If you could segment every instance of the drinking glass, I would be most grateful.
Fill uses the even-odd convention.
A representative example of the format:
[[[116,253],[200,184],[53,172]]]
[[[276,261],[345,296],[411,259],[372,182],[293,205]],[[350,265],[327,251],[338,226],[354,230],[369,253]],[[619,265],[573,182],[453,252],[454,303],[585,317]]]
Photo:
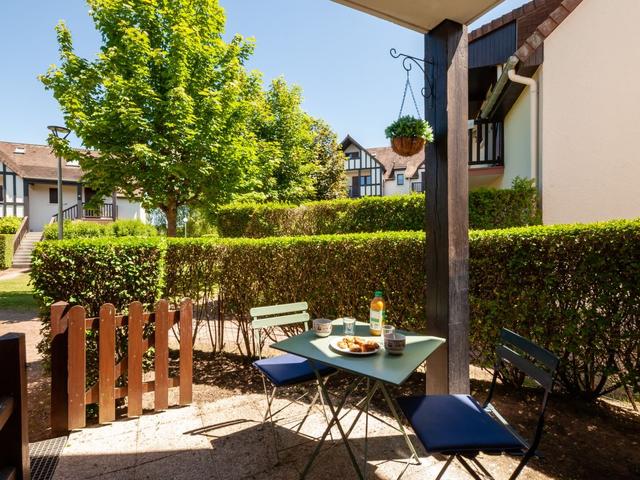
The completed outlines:
[[[344,334],[347,335],[351,336],[355,335],[355,325],[356,321],[355,318],[351,317],[345,317],[343,320],[344,330]]]
[[[395,332],[395,327],[391,325],[383,325],[382,334],[383,332],[383,338],[385,338],[388,336],[392,336]]]

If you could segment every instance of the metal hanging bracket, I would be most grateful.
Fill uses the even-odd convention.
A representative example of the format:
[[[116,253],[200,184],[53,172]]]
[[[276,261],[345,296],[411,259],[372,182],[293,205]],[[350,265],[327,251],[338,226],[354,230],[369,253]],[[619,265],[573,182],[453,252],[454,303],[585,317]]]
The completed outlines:
[[[407,74],[412,70],[414,63],[425,75],[426,82],[428,85],[428,92],[426,87],[422,88],[421,93],[425,99],[433,99],[435,95],[434,94],[433,72],[434,64],[433,59],[424,59],[401,53],[398,53],[395,48],[391,48],[390,53],[391,57],[395,59],[402,58],[402,65]],[[429,71],[427,74],[427,65],[429,67]]]

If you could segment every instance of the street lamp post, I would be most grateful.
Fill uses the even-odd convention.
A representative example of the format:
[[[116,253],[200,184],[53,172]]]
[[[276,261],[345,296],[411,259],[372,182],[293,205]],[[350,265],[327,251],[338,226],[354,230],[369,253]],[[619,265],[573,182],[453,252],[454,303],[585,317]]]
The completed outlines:
[[[58,239],[63,240],[63,205],[62,182],[62,159],[58,154],[57,156],[58,165],[57,163],[57,183],[58,217],[57,216],[58,224]],[[66,139],[70,133],[69,129],[65,127],[52,125],[47,127],[53,134],[57,138]]]

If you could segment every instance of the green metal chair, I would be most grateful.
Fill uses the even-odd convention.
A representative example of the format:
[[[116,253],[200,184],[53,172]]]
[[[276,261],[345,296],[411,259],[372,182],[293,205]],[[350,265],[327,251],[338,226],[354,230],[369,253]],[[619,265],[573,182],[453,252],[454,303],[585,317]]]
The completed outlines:
[[[261,372],[265,394],[267,401],[267,409],[263,418],[263,422],[269,419],[274,437],[276,453],[278,460],[280,452],[299,445],[278,449],[278,437],[275,426],[275,416],[293,404],[310,395],[309,391],[291,401],[283,407],[274,412],[272,410],[273,401],[279,388],[308,384],[312,386],[313,396],[304,416],[298,424],[294,426],[297,435],[320,398],[322,405],[322,412],[328,422],[323,395],[312,367],[307,359],[291,354],[284,354],[267,358],[262,358],[263,335],[265,330],[272,330],[277,327],[284,327],[302,324],[306,332],[310,318],[307,312],[308,306],[306,302],[251,308],[250,313],[252,320],[251,326],[257,333],[259,359],[252,364]],[[318,370],[322,377],[328,376],[336,372],[334,368],[324,365],[319,365]],[[272,384],[270,392],[267,383]]]
[[[549,395],[552,389],[559,360],[555,355],[511,331],[503,329],[501,333],[502,344],[497,347],[497,360],[491,386],[486,401],[482,405],[469,395],[430,395],[398,398],[398,404],[429,454],[437,453],[449,456],[437,479],[441,477],[455,458],[468,472],[474,479],[493,478],[477,458],[480,452],[491,454],[506,454],[521,457],[521,461],[510,477],[513,480],[518,476],[531,458],[536,455],[543,430],[545,413]],[[499,413],[491,403],[498,376],[506,362],[534,380],[545,390],[535,432],[530,443],[520,436]]]

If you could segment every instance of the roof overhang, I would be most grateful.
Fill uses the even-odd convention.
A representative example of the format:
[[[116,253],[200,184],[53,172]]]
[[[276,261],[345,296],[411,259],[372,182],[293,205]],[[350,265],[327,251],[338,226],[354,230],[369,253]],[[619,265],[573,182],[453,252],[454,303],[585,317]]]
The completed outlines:
[[[504,0],[333,0],[333,1],[420,32],[426,33],[447,19],[466,25],[472,22]]]

